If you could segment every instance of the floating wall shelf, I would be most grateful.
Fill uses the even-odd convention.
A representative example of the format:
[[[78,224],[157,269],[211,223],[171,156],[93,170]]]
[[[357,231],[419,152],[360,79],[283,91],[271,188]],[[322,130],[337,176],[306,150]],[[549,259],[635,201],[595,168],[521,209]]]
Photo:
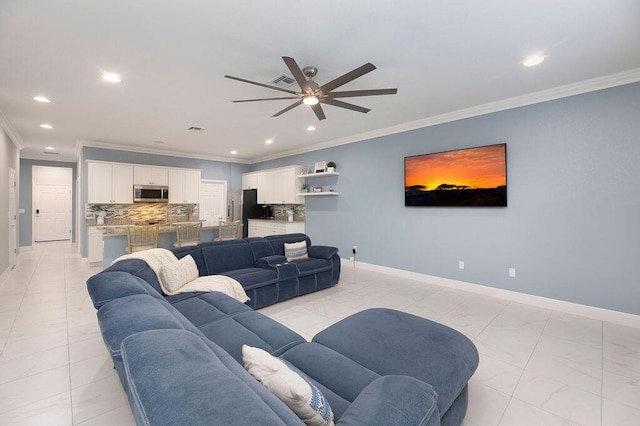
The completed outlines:
[[[318,177],[333,176],[337,176],[340,174],[337,172],[323,172],[319,173],[302,174],[295,176],[298,178],[313,178]]]
[[[317,192],[301,193],[296,194],[299,196],[335,196],[339,195],[339,193],[334,191],[332,192]]]

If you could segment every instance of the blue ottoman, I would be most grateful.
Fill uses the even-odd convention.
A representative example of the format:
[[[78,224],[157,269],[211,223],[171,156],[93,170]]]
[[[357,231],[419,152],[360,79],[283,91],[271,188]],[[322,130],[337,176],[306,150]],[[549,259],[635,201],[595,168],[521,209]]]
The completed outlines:
[[[479,361],[478,353],[474,344],[463,334],[447,326],[417,316],[394,310],[377,308],[363,311],[346,318],[329,327],[315,336],[313,341],[334,350],[374,372],[383,375],[405,375],[414,377],[431,385],[438,395],[438,405],[442,425],[460,425],[465,415],[467,407],[467,383],[477,368]]]

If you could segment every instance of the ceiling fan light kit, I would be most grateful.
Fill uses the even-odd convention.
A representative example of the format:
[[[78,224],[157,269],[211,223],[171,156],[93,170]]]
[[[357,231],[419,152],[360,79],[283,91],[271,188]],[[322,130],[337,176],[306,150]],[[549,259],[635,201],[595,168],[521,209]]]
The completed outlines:
[[[326,119],[321,103],[363,113],[368,113],[370,109],[335,99],[337,98],[384,95],[396,94],[398,89],[375,89],[332,92],[333,90],[346,84],[377,68],[371,62],[361,66],[321,86],[312,80],[319,73],[317,68],[313,66],[308,66],[301,69],[293,58],[284,56],[282,58],[299,86],[301,91],[296,91],[227,75],[225,77],[235,80],[288,93],[292,96],[254,99],[236,100],[232,102],[248,102],[295,99],[295,102],[272,116],[277,117],[290,110],[302,104],[309,105],[319,120]]]

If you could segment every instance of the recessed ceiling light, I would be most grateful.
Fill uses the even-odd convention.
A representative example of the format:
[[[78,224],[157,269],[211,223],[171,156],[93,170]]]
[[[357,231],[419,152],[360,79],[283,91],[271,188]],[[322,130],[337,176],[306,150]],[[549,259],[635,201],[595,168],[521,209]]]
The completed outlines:
[[[235,155],[238,153],[236,150],[232,150],[230,153],[230,154]]]
[[[49,151],[55,150],[55,148],[51,146],[48,146],[44,148],[47,150],[51,150]]]
[[[121,78],[119,74],[111,73],[103,73],[102,75],[102,79],[109,82],[114,83],[119,83],[121,82]]]
[[[521,63],[524,67],[529,67],[537,65],[541,63],[545,60],[545,56],[541,54],[534,54],[525,58]]]
[[[274,142],[273,139],[269,139],[264,142],[267,144],[272,144]]]
[[[50,103],[51,101],[51,100],[43,96],[35,96],[32,98],[36,101],[43,103]]]
[[[49,124],[41,124],[40,127],[46,129],[51,129],[54,127]]]
[[[316,129],[316,127],[312,125],[310,127],[309,125],[306,129],[306,130],[312,132],[310,131],[315,131]]]

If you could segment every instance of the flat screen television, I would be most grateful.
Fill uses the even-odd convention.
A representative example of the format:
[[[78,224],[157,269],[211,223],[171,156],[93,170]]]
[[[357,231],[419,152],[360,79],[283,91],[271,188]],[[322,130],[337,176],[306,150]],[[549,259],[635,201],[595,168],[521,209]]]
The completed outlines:
[[[405,157],[405,206],[464,207],[507,207],[506,143],[493,145],[441,152]]]

